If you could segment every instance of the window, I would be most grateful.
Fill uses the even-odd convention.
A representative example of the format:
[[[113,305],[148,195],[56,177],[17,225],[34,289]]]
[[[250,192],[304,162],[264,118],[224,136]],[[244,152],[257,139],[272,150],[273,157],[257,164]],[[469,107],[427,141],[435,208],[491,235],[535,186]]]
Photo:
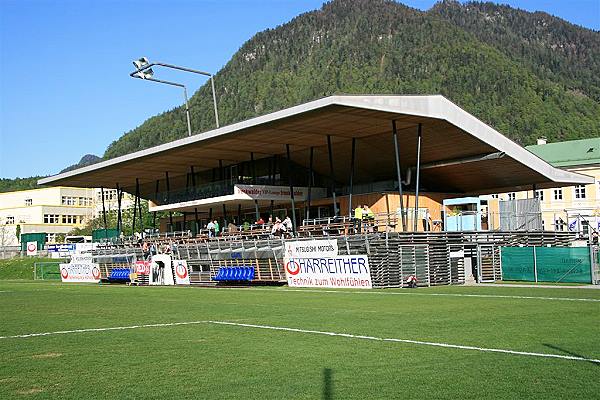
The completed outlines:
[[[25,206],[31,206],[32,204],[32,199],[30,198],[26,199],[25,200]]]
[[[578,185],[574,187],[575,193],[575,199],[585,199],[586,197],[586,189],[585,185]]]
[[[77,222],[77,216],[73,215],[62,215],[62,223],[65,224],[76,224]]]
[[[14,216],[7,216],[6,220],[6,224],[14,224],[15,222]]]
[[[92,202],[92,198],[86,197],[79,197],[79,206],[90,206]]]
[[[563,198],[563,193],[562,188],[558,188],[560,189],[554,189],[553,192],[553,196],[554,200],[562,200]]]
[[[55,224],[59,223],[59,215],[53,214],[44,214],[44,223],[49,224]]]
[[[516,198],[516,194],[515,192],[511,192],[509,193],[508,194],[508,200],[515,200]]]
[[[542,218],[541,225],[542,231],[545,231],[545,222]]]
[[[540,201],[544,201],[544,191],[542,190],[536,190],[534,194],[534,197],[540,200]]]
[[[564,231],[565,229],[565,222],[561,219],[563,218],[557,218],[555,219],[555,223],[554,225],[555,231]]]
[[[499,195],[497,194],[492,194],[491,197],[493,199],[498,199],[499,197]]]
[[[75,198],[70,196],[62,196],[62,205],[75,205],[76,203]]]

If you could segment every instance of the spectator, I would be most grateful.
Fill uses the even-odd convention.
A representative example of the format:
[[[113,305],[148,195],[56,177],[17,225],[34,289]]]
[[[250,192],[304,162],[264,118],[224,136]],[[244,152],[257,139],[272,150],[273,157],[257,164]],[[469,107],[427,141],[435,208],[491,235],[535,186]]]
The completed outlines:
[[[281,236],[285,233],[285,226],[284,226],[279,218],[276,218],[276,220],[271,230],[271,234],[274,236],[280,237]]]
[[[220,232],[220,227],[218,221],[215,219],[213,223],[214,224],[214,228],[215,236],[218,237]]]
[[[209,221],[208,225],[207,223],[208,235],[210,237],[214,237],[215,235],[215,226],[213,222],[214,221]]]
[[[293,231],[293,227],[292,222],[289,216],[287,214],[283,222],[282,223],[285,228],[286,231],[291,232]]]
[[[361,228],[363,216],[363,209],[360,205],[355,208],[354,213],[354,221],[353,219],[355,233],[361,234]]]
[[[256,222],[257,225],[261,225],[261,226],[265,224],[265,222],[262,217],[263,216],[259,216],[259,218]]]
[[[143,258],[146,260],[149,259],[150,253],[150,249],[147,242],[143,242],[142,247]]]

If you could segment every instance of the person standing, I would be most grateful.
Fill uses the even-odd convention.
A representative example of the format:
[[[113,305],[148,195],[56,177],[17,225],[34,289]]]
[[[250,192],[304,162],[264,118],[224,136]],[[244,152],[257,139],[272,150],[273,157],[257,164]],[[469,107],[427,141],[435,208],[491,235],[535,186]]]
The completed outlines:
[[[354,210],[354,229],[355,233],[359,234],[361,233],[361,229],[363,216],[363,209],[359,204]]]
[[[214,223],[215,236],[217,237],[219,236],[220,228],[218,221],[215,218]]]
[[[214,221],[209,221],[206,227],[208,230],[208,234],[209,238],[215,236],[215,226],[213,222]]]

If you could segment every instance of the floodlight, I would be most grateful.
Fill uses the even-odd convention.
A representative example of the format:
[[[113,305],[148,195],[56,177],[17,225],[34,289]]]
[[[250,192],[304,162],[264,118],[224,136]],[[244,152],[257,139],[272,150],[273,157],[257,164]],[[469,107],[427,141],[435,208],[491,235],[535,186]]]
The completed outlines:
[[[134,60],[133,63],[136,68],[138,70],[149,64],[148,58],[146,57],[142,57],[137,60]]]
[[[144,70],[141,74],[144,80],[145,79],[152,78],[154,73],[152,69],[153,68],[149,68],[149,69]]]

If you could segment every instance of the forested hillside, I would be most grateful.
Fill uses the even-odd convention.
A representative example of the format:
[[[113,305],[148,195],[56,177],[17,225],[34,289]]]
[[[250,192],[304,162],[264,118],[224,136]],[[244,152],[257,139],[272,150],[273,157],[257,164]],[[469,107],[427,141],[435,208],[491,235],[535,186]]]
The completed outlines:
[[[531,13],[489,3],[469,3],[462,5],[452,1],[441,2],[425,13],[392,1],[378,0],[333,0],[318,10],[301,15],[284,25],[258,33],[242,46],[215,78],[221,123],[228,124],[332,94],[442,94],[511,138],[525,145],[533,143],[538,136],[546,136],[552,141],[600,136],[600,33],[579,27],[544,13]],[[104,155],[109,158],[185,136],[186,130],[183,110],[178,108],[152,118],[111,144]],[[203,86],[191,99],[193,131],[199,132],[214,128],[209,86]]]
[[[426,12],[410,8],[392,0],[332,0],[317,10],[300,15],[284,25],[258,33],[247,41],[215,77],[220,120],[225,125],[333,94],[441,94],[509,137],[524,145],[532,144],[540,135],[556,141],[600,136],[600,32],[585,29],[543,12],[532,13],[493,3],[442,1]],[[184,110],[180,107],[150,118],[140,126],[126,133],[107,148],[103,158],[111,158],[183,137],[187,135]],[[190,98],[193,131],[198,133],[215,127],[210,86],[205,85]],[[0,189],[17,190],[26,183],[20,180],[12,185],[5,179]],[[83,159],[86,163],[99,161],[88,157]]]

